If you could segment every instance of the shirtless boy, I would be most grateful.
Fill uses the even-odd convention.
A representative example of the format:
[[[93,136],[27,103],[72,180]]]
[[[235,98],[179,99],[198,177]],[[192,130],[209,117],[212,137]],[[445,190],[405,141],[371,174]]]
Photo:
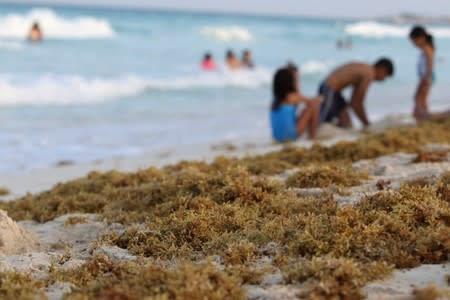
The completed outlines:
[[[349,106],[354,112],[358,118],[366,127],[370,125],[365,108],[364,103],[367,91],[373,81],[383,81],[387,78],[393,76],[394,72],[394,66],[391,60],[386,58],[382,58],[373,65],[355,62],[344,65],[338,68],[331,73],[320,86],[319,94],[325,97],[321,108],[320,122],[331,122],[338,121],[338,126],[345,128],[349,128],[353,127],[350,115],[348,110]],[[352,95],[349,103],[346,101],[341,92],[348,87],[353,87]]]

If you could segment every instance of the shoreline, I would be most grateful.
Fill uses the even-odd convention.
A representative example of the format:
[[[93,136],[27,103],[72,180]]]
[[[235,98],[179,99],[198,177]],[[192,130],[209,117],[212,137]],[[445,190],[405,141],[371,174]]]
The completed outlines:
[[[282,149],[284,145],[275,143],[268,138],[255,137],[244,140],[230,140],[219,143],[191,145],[181,147],[164,149],[133,157],[114,158],[86,163],[78,163],[67,160],[46,168],[36,169],[10,174],[0,174],[0,187],[7,189],[10,193],[0,198],[0,200],[13,200],[24,196],[28,193],[38,193],[50,189],[59,183],[73,180],[85,176],[93,171],[104,172],[110,171],[133,172],[151,167],[163,167],[185,161],[197,161],[210,162],[219,156],[235,157],[239,158],[264,154]],[[360,134],[359,130],[346,131],[330,126],[323,126],[319,133],[319,142],[324,145],[332,145],[340,141],[350,141],[356,139]],[[310,148],[315,142],[301,139],[291,144],[300,147]]]

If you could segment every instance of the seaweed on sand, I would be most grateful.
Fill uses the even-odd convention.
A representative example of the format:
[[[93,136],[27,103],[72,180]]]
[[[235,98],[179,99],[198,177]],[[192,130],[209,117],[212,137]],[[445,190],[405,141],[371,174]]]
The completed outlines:
[[[450,297],[450,289],[448,288],[440,288],[434,285],[430,285],[430,286],[421,289],[417,288],[413,291],[413,294],[416,300],[430,300],[449,299]]]
[[[43,292],[43,288],[45,287],[45,283],[34,279],[29,275],[10,272],[0,272],[0,299],[16,299],[27,300],[46,299]]]
[[[71,216],[65,221],[64,226],[68,227],[77,225],[78,224],[83,224],[88,223],[88,219],[86,217],[82,216]]]
[[[286,185],[289,187],[298,188],[322,188],[332,186],[350,187],[353,186],[361,185],[362,181],[368,179],[368,174],[356,171],[350,164],[341,164],[331,163],[327,164],[311,165],[306,167],[302,167],[299,171],[290,176],[286,181]]]
[[[430,163],[443,162],[448,160],[448,157],[449,151],[422,151],[418,152],[416,157],[413,161],[413,163]]]
[[[248,167],[249,171],[257,175],[272,175],[282,173],[284,170],[299,166],[304,163],[323,162],[353,162],[364,159],[369,159],[398,152],[417,152],[422,151],[423,146],[429,143],[450,143],[450,119],[440,122],[425,122],[414,128],[404,128],[390,129],[382,133],[368,134],[359,140],[352,142],[340,142],[330,147],[326,147],[318,144],[309,149],[298,148],[291,145],[279,151],[267,154],[241,160],[240,162]]]
[[[350,167],[350,162],[400,151],[417,152],[428,142],[450,142],[450,121],[446,123],[426,123],[417,128],[391,130],[385,133],[371,135],[355,142],[343,142],[330,147],[317,145],[310,149],[290,147],[280,151],[252,158],[238,159],[219,158],[211,164],[199,162],[184,162],[161,169],[152,168],[129,174],[120,172],[92,173],[87,177],[60,185],[47,192],[0,204],[16,220],[31,219],[44,222],[68,213],[95,213],[108,222],[119,222],[125,225],[124,232],[106,235],[99,241],[125,249],[145,260],[203,261],[211,256],[221,256],[223,271],[208,264],[184,264],[175,270],[149,264],[144,266],[128,263],[112,263],[102,258],[95,258],[72,275],[68,274],[54,275],[62,281],[72,282],[76,287],[74,294],[66,297],[76,299],[121,296],[131,299],[143,296],[176,298],[199,297],[204,298],[243,297],[240,286],[252,278],[254,263],[266,256],[261,249],[274,242],[280,250],[273,264],[279,263],[289,281],[302,282],[305,276],[303,272],[314,272],[311,289],[318,298],[337,297],[357,298],[361,295],[360,288],[364,283],[384,275],[393,266],[398,268],[415,267],[422,263],[438,263],[447,261],[450,250],[450,226],[449,175],[445,174],[438,181],[425,185],[405,185],[398,190],[381,191],[352,206],[342,206],[329,195],[325,194],[307,198],[300,197],[283,183],[263,174],[277,174],[306,163],[313,165],[311,173],[317,175],[327,175],[324,181],[320,176],[294,185],[298,186],[355,185],[365,178]],[[192,279],[205,284],[204,289],[192,289]],[[299,261],[300,257],[306,259],[296,268],[289,268],[290,261]],[[346,167],[338,174],[333,169],[336,164]],[[239,270],[246,276],[238,277]]]
[[[0,188],[0,196],[8,196],[10,194],[10,190],[6,188]]]
[[[342,142],[330,147],[316,145],[309,149],[299,148],[292,146],[287,147],[280,151],[250,158],[236,159],[219,157],[211,164],[196,162],[184,162],[161,169],[152,168],[134,173],[109,172],[104,174],[93,172],[86,177],[67,183],[59,185],[47,192],[36,195],[30,195],[12,202],[0,202],[0,208],[8,211],[9,215],[16,220],[32,219],[41,222],[49,221],[59,216],[69,213],[98,213],[115,210],[114,214],[118,214],[122,211],[127,211],[129,221],[135,220],[142,220],[142,210],[151,211],[151,208],[162,203],[168,203],[183,196],[205,196],[209,191],[228,183],[220,177],[230,173],[226,170],[240,168],[246,170],[252,175],[267,175],[278,174],[306,163],[310,164],[321,162],[351,162],[363,159],[367,159],[400,151],[409,152],[419,152],[426,143],[450,143],[450,119],[444,122],[436,123],[424,123],[416,128],[391,129],[383,133],[369,135],[355,142]]]
[[[220,272],[210,263],[199,264],[183,263],[175,269],[170,270],[150,262],[113,262],[103,256],[97,256],[77,269],[68,271],[57,271],[51,274],[50,281],[68,282],[76,286],[71,292],[65,295],[65,299],[186,299],[242,299],[246,296],[240,285],[241,280],[238,276]]]
[[[330,257],[317,257],[310,260],[303,260],[298,262],[292,266],[285,268],[284,273],[285,280],[289,283],[305,283],[309,286],[305,291],[304,295],[299,295],[303,298],[314,299],[364,299],[361,289],[369,282],[382,278],[391,272],[391,268],[385,264],[376,262],[370,263],[362,263],[349,259],[342,258],[338,259]]]

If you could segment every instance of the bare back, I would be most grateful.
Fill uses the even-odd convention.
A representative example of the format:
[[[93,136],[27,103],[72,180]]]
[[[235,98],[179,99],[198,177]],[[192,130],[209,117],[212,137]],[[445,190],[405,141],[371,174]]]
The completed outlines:
[[[365,63],[355,63],[357,62],[344,65],[338,68],[331,73],[325,81],[329,87],[336,91],[341,91],[348,87],[357,87],[363,83],[372,82],[375,78],[375,74],[373,66]]]

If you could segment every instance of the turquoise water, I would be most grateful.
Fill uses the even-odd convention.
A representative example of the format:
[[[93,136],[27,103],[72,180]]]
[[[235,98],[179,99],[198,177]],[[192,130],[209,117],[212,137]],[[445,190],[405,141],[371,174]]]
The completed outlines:
[[[375,61],[379,56],[390,56],[397,64],[396,78],[385,84],[372,86],[368,100],[369,115],[375,119],[394,112],[410,112],[413,93],[417,79],[416,64],[418,53],[406,38],[409,26],[350,20],[319,20],[296,18],[277,18],[168,12],[60,7],[34,7],[22,5],[0,5],[0,143],[0,173],[13,172],[52,165],[64,159],[80,162],[139,155],[147,152],[199,143],[215,143],[228,140],[262,137],[270,141],[268,125],[268,108],[270,100],[270,82],[273,71],[288,61],[294,61],[301,66],[303,91],[313,96],[321,80],[338,64],[351,60]],[[450,82],[450,26],[433,26],[438,46],[437,81],[431,103],[433,108],[438,109],[448,107],[447,87]],[[254,71],[231,72],[222,66],[218,72],[206,73],[199,70],[199,62],[205,51],[211,51],[221,65],[225,50],[230,48],[239,53],[247,47],[253,50],[257,67]],[[46,39],[41,45],[31,45],[24,41],[28,29],[36,19],[41,23]],[[336,50],[336,40],[351,36],[354,45],[352,50]]]

